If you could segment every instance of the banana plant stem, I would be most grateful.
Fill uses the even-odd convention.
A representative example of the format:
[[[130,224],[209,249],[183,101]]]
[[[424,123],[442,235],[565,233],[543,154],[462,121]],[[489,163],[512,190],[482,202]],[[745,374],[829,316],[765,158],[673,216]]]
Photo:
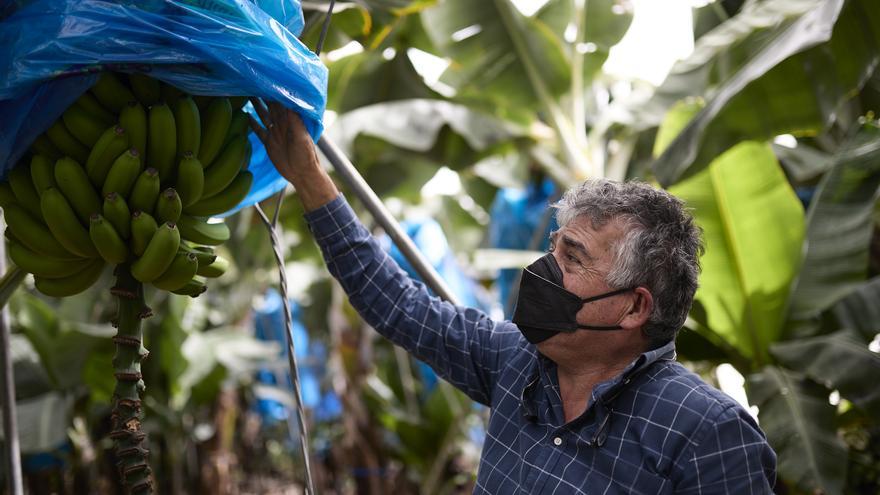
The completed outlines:
[[[140,394],[145,390],[141,369],[141,363],[149,354],[143,343],[142,320],[150,316],[152,311],[145,304],[142,284],[132,277],[129,265],[119,265],[116,269],[117,282],[111,291],[116,297],[118,304],[118,313],[115,321],[118,331],[113,339],[116,346],[116,353],[113,359],[114,373],[117,381],[113,398],[114,404],[111,418],[113,427],[110,435],[115,444],[118,472],[126,494],[153,494],[153,483],[148,460],[149,451],[144,447],[145,434],[141,429],[142,411]]]

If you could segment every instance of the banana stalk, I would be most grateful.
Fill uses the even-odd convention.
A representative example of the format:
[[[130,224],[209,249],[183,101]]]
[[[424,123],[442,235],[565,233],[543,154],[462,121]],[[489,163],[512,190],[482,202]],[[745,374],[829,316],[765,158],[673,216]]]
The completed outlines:
[[[111,292],[115,295],[118,301],[117,325],[118,333],[113,339],[116,346],[116,354],[113,359],[113,365],[117,382],[114,392],[114,404],[111,417],[112,425],[111,437],[114,441],[118,472],[126,494],[140,495],[153,493],[153,482],[148,460],[149,452],[143,444],[146,435],[141,429],[142,412],[140,395],[145,389],[141,371],[141,363],[149,354],[143,343],[142,320],[150,316],[152,311],[145,305],[143,285],[132,277],[129,266],[124,264],[116,268],[117,281]]]

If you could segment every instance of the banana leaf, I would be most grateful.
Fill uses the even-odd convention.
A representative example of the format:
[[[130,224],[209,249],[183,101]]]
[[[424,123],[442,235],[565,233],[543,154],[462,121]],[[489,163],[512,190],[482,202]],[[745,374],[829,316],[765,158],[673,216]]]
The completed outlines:
[[[837,121],[846,129],[855,121],[855,115],[842,105],[856,95],[873,72],[880,57],[880,12],[870,0],[834,0],[829,0],[810,10],[769,40],[734,73],[715,89],[701,112],[654,163],[652,168],[661,184],[671,184],[707,166],[713,158],[736,143],[748,139],[766,139],[780,134],[813,135],[823,131]]]
[[[703,233],[706,250],[701,260],[702,272],[696,298],[705,315],[699,330],[712,332],[705,337],[711,341],[722,341],[757,366],[768,361],[768,348],[780,336],[790,284],[797,272],[803,238],[803,209],[787,181],[768,144],[745,141],[716,159],[708,168],[670,188],[670,192],[686,201]],[[657,144],[658,151],[685,125],[699,106],[692,103],[683,103],[672,110],[658,133]]]
[[[759,373],[748,376],[746,384],[748,397],[759,409],[760,426],[778,455],[777,475],[785,481],[796,485],[807,492],[841,495],[847,473],[847,446],[836,434],[835,421],[836,408],[828,402],[829,390],[797,374],[769,365]]]
[[[799,372],[833,390],[839,391],[840,395],[876,418],[880,416],[880,387],[876,387],[880,380],[880,355],[869,350],[867,344],[857,332],[850,330],[840,330],[832,334],[778,343],[771,347],[771,353],[782,365]]]
[[[880,289],[880,275],[866,282],[835,304],[831,310],[840,328],[851,329],[859,332],[863,340],[868,341],[875,338],[880,331]]]
[[[813,318],[864,282],[867,276],[869,243],[874,226],[872,216],[880,182],[880,130],[872,127],[864,127],[836,153],[834,167],[823,177],[808,211],[804,263],[790,297],[789,318],[795,321]]]

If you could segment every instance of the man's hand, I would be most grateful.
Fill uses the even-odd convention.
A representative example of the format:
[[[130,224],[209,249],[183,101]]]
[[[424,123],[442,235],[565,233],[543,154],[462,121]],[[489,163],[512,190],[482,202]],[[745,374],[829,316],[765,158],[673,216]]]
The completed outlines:
[[[335,199],[339,193],[332,181],[320,165],[312,140],[299,116],[294,112],[273,101],[267,105],[257,98],[251,100],[262,123],[251,117],[251,127],[264,145],[271,160],[280,174],[293,184],[306,210],[311,211]]]

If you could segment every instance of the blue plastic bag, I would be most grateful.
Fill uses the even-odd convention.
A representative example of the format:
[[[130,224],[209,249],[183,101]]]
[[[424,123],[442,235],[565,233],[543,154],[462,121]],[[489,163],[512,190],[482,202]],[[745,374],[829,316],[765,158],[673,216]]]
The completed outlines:
[[[0,7],[0,128],[0,176],[4,177],[23,155],[34,139],[51,125],[72,102],[95,82],[100,71],[143,72],[195,95],[250,95],[281,102],[299,112],[315,141],[323,131],[322,118],[326,103],[327,70],[318,57],[295,38],[304,25],[299,0],[151,0],[129,1],[68,0],[13,0]],[[238,208],[258,202],[283,188],[287,184],[268,159],[260,141],[251,136],[254,152],[249,168],[256,177],[250,193]]]

